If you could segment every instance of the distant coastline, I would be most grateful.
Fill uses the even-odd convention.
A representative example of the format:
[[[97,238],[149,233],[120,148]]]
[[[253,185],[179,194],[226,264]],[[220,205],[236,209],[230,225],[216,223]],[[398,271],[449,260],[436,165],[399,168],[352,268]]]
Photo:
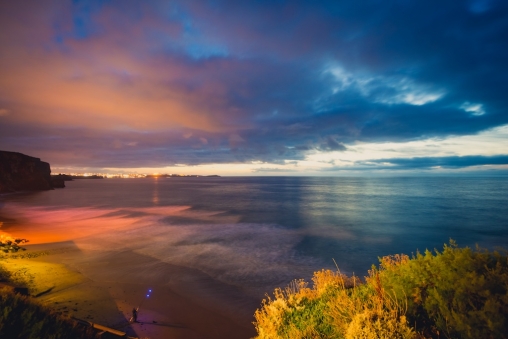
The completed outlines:
[[[75,179],[104,179],[104,176],[100,175],[92,175],[88,176],[82,175],[73,175],[63,174],[59,173],[61,174],[51,176],[53,180],[57,179],[65,181],[72,181]]]
[[[218,175],[190,175],[172,174],[155,174],[151,175],[147,175],[144,177],[149,178],[164,178],[183,177],[221,177]]]
[[[52,175],[52,178],[67,181],[71,181],[75,179],[116,179],[120,178],[122,179],[126,178],[130,179],[135,178],[178,178],[201,177],[208,177],[206,178],[215,177],[222,177],[219,175],[214,174],[212,175],[206,175],[188,174],[190,175],[182,174],[144,174],[134,173],[124,174],[94,173],[78,174],[74,173],[68,174],[64,173],[60,173],[56,175]]]

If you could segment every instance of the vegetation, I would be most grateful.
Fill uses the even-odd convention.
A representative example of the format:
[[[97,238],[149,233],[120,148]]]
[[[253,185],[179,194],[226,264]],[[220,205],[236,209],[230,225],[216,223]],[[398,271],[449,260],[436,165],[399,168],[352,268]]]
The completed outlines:
[[[268,296],[255,314],[255,325],[259,339],[272,338],[358,338],[362,339],[387,338],[407,339],[430,338],[508,338],[508,257],[505,252],[491,252],[479,249],[460,248],[452,241],[449,246],[445,245],[443,251],[419,253],[411,259],[404,255],[395,255],[381,258],[379,267],[373,266],[363,283],[356,277],[348,277],[337,271],[324,270],[314,273],[312,289],[304,280],[297,280],[285,289],[276,289],[273,298]]]
[[[91,328],[80,327],[77,323],[68,317],[52,311],[38,303],[32,298],[15,294],[5,289],[0,289],[0,338],[17,338],[36,339],[41,338],[52,339],[67,338],[84,339],[95,338],[95,334]]]
[[[7,281],[8,281],[11,275],[10,272],[5,269],[0,262],[0,282]]]

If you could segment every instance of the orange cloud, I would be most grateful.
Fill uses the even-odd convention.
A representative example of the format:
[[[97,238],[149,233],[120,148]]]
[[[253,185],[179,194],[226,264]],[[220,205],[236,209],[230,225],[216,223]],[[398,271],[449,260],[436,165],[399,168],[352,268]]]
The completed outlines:
[[[50,20],[44,15],[38,18],[26,13],[35,22],[28,27],[21,22],[10,20],[2,25],[10,27],[10,31],[3,31],[0,38],[4,57],[0,69],[0,92],[8,101],[8,109],[12,111],[11,119],[17,122],[109,129],[159,130],[170,128],[188,128],[210,132],[219,132],[244,126],[227,126],[227,114],[236,109],[228,106],[225,87],[206,73],[216,72],[215,67],[229,67],[222,64],[205,63],[197,67],[179,59],[149,54],[150,50],[156,47],[145,41],[141,32],[151,25],[162,26],[152,17],[153,24],[146,20],[120,27],[106,22],[107,11],[98,18],[98,23],[109,33],[82,39],[70,39],[61,46],[53,42]],[[178,34],[178,30],[170,27],[161,31],[169,34]],[[192,86],[188,85],[189,81],[196,83]]]

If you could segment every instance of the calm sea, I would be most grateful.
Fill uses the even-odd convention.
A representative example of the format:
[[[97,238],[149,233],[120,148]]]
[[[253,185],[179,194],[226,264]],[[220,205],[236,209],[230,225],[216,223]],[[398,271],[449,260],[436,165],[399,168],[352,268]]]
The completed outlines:
[[[270,291],[274,286],[285,285],[294,278],[310,278],[313,271],[323,268],[334,268],[334,259],[342,271],[363,276],[379,256],[398,253],[410,254],[427,249],[440,249],[452,238],[461,246],[480,246],[490,248],[508,245],[508,178],[454,178],[448,177],[362,178],[270,177],[249,177],[207,178],[196,178],[76,180],[68,183],[65,189],[43,192],[15,194],[0,197],[0,206],[6,207],[12,205],[22,209],[64,210],[84,208],[105,211],[110,217],[123,218],[135,216],[143,218],[143,231],[139,231],[135,237],[147,237],[151,244],[138,250],[170,263],[195,268],[218,280],[260,293]],[[165,206],[190,206],[186,213],[170,214],[159,213]],[[102,227],[92,223],[90,227]]]

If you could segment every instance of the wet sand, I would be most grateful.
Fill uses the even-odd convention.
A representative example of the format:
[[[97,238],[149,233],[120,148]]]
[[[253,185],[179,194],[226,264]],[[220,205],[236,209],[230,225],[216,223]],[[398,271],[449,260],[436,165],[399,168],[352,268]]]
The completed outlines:
[[[1,264],[12,273],[14,278],[27,283],[32,295],[55,310],[86,320],[127,332],[128,335],[144,338],[249,338],[254,337],[253,312],[259,304],[259,299],[246,297],[239,288],[216,281],[203,272],[190,268],[173,265],[124,247],[119,247],[105,241],[104,233],[127,232],[136,226],[131,223],[109,223],[99,231],[88,228],[84,230],[75,225],[71,228],[63,224],[56,223],[51,226],[19,222],[5,222],[0,230],[10,236],[30,239],[30,245],[25,245],[26,251],[5,255]],[[137,324],[128,324],[132,308],[140,306]],[[153,289],[150,298],[144,298],[148,289]]]

